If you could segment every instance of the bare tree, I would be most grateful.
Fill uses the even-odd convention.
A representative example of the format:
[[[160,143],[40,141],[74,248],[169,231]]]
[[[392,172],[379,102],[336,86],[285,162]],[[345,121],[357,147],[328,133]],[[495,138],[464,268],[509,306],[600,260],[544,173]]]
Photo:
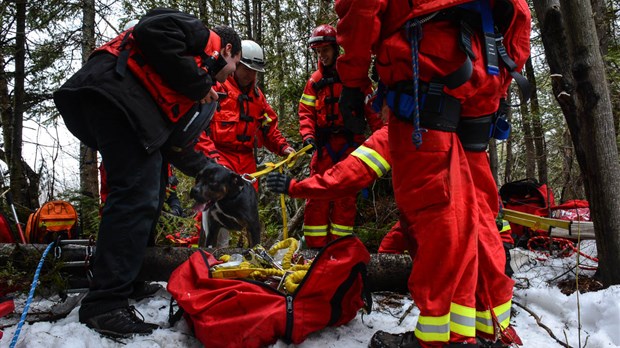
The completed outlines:
[[[551,73],[556,77],[553,81],[553,88],[556,98],[562,109],[569,127],[578,162],[584,176],[585,190],[591,209],[596,235],[599,258],[599,269],[602,282],[606,285],[620,284],[620,241],[620,179],[617,174],[620,168],[605,68],[600,51],[590,0],[535,0],[534,5],[541,28],[543,42]]]

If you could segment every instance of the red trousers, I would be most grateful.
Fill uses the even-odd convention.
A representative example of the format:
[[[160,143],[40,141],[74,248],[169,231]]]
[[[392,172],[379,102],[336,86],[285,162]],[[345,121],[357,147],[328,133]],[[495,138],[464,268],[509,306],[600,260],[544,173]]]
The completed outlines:
[[[330,241],[352,233],[355,221],[356,211],[356,200],[357,194],[353,194],[344,196],[338,199],[332,200],[308,199],[306,203],[304,219],[304,234],[307,245],[312,248],[319,248],[324,246]],[[322,174],[339,161],[355,150],[357,146],[349,143],[344,135],[334,134],[328,139],[328,143],[314,153],[310,165],[311,171],[310,175]]]
[[[505,329],[509,324],[513,281],[504,274],[505,261],[502,244],[495,221],[498,211],[497,187],[491,174],[486,152],[464,152],[456,134],[431,130],[423,134],[423,143],[417,150],[411,140],[412,126],[391,118],[389,126],[389,136],[395,195],[408,236],[417,244],[409,286],[414,300],[420,309],[420,315],[415,333],[424,347],[440,346],[446,342],[474,342],[476,334],[494,339],[496,328]]]

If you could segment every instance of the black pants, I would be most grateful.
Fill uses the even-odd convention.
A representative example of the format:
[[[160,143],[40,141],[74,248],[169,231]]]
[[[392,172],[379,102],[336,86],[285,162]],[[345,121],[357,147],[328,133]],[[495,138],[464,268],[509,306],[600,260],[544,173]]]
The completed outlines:
[[[163,202],[165,185],[164,163],[160,151],[149,154],[141,145],[123,112],[112,104],[99,97],[82,103],[83,116],[88,118],[89,129],[86,136],[92,137],[100,152],[106,170],[109,193],[103,210],[93,263],[93,277],[88,295],[82,300],[80,311],[80,321],[128,305],[128,296],[133,290],[133,285],[141,268],[147,245],[151,241]]]

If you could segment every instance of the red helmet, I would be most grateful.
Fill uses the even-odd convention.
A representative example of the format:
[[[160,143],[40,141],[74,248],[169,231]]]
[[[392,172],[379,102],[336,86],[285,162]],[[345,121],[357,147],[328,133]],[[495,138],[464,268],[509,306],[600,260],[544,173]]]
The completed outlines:
[[[308,44],[312,49],[332,44],[336,44],[336,29],[330,25],[326,24],[322,24],[314,29],[311,36],[308,41]]]

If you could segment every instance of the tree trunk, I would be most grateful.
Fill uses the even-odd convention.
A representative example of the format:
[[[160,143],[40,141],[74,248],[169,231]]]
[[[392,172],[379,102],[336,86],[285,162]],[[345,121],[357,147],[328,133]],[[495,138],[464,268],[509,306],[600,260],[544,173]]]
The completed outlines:
[[[199,17],[207,27],[211,26],[208,15],[209,16],[207,4],[207,0],[198,0],[197,3],[198,3]]]
[[[536,174],[536,168],[535,153],[531,122],[531,115],[527,107],[527,104],[521,97],[520,102],[520,107],[522,124],[523,132],[523,139],[525,150],[525,158],[526,178],[534,178]]]
[[[529,58],[526,63],[526,75],[531,87],[530,108],[530,116],[532,123],[532,130],[534,142],[535,154],[536,161],[538,172],[538,181],[541,183],[548,183],[548,173],[546,149],[546,142],[544,136],[544,131],[541,118],[541,114],[537,91],[537,83],[531,58]]]
[[[562,159],[562,181],[563,183],[559,200],[560,198],[559,204],[573,199],[578,199],[584,197],[583,190],[583,181],[577,167],[575,170],[574,159],[574,153],[569,130],[565,130],[563,137],[563,146],[561,147]]]
[[[408,279],[412,265],[411,258],[407,255],[383,254],[372,254],[367,270],[368,274],[367,278],[370,291],[393,291],[406,292]],[[159,247],[147,248],[142,267],[137,280],[160,281],[168,281],[171,273],[191,256],[197,250],[189,248]],[[3,267],[9,261],[19,270],[19,266],[28,267],[22,260],[38,260],[46,245],[38,244],[0,244],[0,266]],[[83,262],[86,250],[85,246],[68,245],[62,247],[60,262]],[[242,253],[243,249],[204,249],[210,252],[217,258],[225,254]],[[304,250],[300,253],[307,259],[315,257],[318,251],[313,250]],[[30,268],[21,270],[22,272],[31,272]],[[83,270],[84,266],[73,268]],[[53,260],[49,256],[47,260]]]
[[[99,177],[97,151],[80,142],[79,164],[80,178],[80,191],[81,197],[77,208],[81,218],[80,221],[82,226],[94,226],[98,224],[92,220],[99,218],[98,212],[99,204]],[[86,63],[90,54],[95,48],[95,0],[83,0],[82,5],[82,36],[81,40],[82,60],[82,66]],[[95,233],[97,231],[87,231]]]
[[[22,159],[23,141],[23,120],[25,109],[25,51],[26,47],[25,42],[26,20],[26,0],[16,0],[16,20],[15,71],[13,108],[13,112],[9,123],[9,137],[4,139],[8,145],[6,154],[11,178],[10,186],[14,199],[19,218],[23,223],[31,211],[35,210],[38,206],[39,186],[38,174],[33,181],[29,180],[28,173],[34,173]]]
[[[248,39],[253,39],[252,32],[252,13],[249,0],[244,0],[244,14],[246,29],[246,34]]]
[[[597,240],[600,276],[604,285],[620,284],[620,241],[620,179],[617,174],[620,170],[606,75],[600,51],[590,2],[586,0],[535,0],[534,4],[541,28],[542,38],[553,79],[552,84],[556,98],[562,109],[571,133],[573,143],[579,165],[583,174],[586,194],[590,204]]]

